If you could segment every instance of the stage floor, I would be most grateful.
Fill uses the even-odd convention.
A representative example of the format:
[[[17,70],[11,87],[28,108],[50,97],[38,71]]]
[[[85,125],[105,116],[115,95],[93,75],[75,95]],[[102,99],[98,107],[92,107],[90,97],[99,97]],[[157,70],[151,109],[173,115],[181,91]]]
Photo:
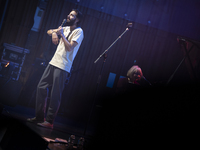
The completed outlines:
[[[80,137],[84,137],[85,141],[85,145],[87,148],[87,143],[89,143],[93,136],[93,134],[94,132],[92,127],[88,127],[88,128],[85,135],[83,135],[85,127],[85,124],[78,124],[78,123],[61,116],[57,115],[56,119],[54,123],[54,127],[53,129],[49,129],[38,126],[36,124],[32,123],[26,121],[26,119],[30,117],[34,117],[35,111],[34,109],[25,107],[20,105],[16,105],[15,107],[7,106],[5,105],[2,112],[1,117],[2,118],[13,118],[21,122],[27,126],[32,130],[43,138],[47,141],[53,141],[57,138],[65,140],[69,141],[68,140],[70,136],[71,135],[75,135],[75,145],[77,144]],[[58,149],[63,150],[67,148],[65,145],[54,144],[50,144],[49,142],[49,148],[53,150],[54,149]]]
[[[107,144],[110,149],[119,149],[119,145],[123,150],[125,145],[132,150],[136,145],[142,147],[148,146],[146,148],[164,147],[168,146],[170,149],[175,144],[179,150],[180,146],[184,148],[186,144],[190,146],[198,144],[197,139],[199,132],[199,125],[200,91],[200,86],[186,85],[184,86],[164,87],[162,88],[158,87],[141,91],[143,94],[138,95],[138,92],[135,96],[131,93],[126,93],[129,95],[119,95],[115,100],[115,98],[107,100],[102,110],[103,113],[97,126],[90,125],[84,137],[87,142],[84,143],[88,145],[95,143],[93,149],[108,149]],[[77,143],[79,138],[83,136],[85,125],[58,114],[56,118],[53,130],[43,128],[31,123],[25,121],[30,117],[34,117],[34,109],[18,105],[14,106],[16,107],[5,106],[2,115],[9,117],[11,116],[23,122],[27,126],[42,137],[44,137],[53,140],[57,138],[68,140],[69,136],[73,134],[76,138],[75,143]],[[130,100],[130,96],[132,96]]]

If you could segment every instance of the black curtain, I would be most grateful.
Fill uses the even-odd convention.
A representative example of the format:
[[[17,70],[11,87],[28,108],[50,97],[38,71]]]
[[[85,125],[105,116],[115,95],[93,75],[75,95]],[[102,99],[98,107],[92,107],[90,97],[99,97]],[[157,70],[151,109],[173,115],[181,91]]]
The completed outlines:
[[[14,43],[18,46],[29,48],[32,52],[27,57],[23,69],[25,76],[20,76],[20,82],[22,82],[24,86],[22,91],[22,95],[25,93],[27,88],[32,86],[30,80],[35,83],[34,86],[36,85],[44,68],[40,68],[34,69],[33,64],[36,58],[40,58],[48,62],[54,54],[56,47],[52,44],[51,39],[46,33],[48,29],[57,28],[72,9],[73,8],[78,8],[84,15],[84,16],[81,26],[84,32],[84,39],[77,55],[74,61],[73,68],[70,80],[63,93],[62,104],[59,111],[66,116],[85,121],[90,111],[94,98],[98,76],[104,59],[100,59],[96,64],[94,62],[103,51],[107,49],[120,34],[125,31],[126,25],[130,22],[125,18],[121,18],[99,11],[72,3],[65,0],[49,0],[46,7],[41,28],[39,32],[30,31],[33,24],[33,19],[38,2],[34,0],[29,1],[17,0],[10,0],[8,8],[0,38],[0,43]],[[176,34],[165,31],[142,24],[133,22],[133,27],[123,35],[117,43],[109,50],[108,55],[102,75],[101,83],[97,95],[98,100],[97,101],[100,105],[105,98],[106,97],[114,94],[117,83],[120,76],[125,76],[129,68],[134,65],[137,65],[141,67],[144,75],[152,84],[161,83],[166,83],[184,55],[180,49]],[[183,64],[171,82],[180,82],[184,83],[188,77],[188,73]],[[31,95],[25,98],[22,96],[19,103],[29,107],[34,107],[34,101],[30,103]],[[106,87],[107,82],[110,72],[116,74],[116,79],[115,77],[113,88]],[[173,7],[173,3],[169,3],[168,7]],[[39,74],[35,73],[36,70],[40,70]],[[34,95],[34,87],[31,91]],[[27,38],[30,33],[29,39],[27,43]]]

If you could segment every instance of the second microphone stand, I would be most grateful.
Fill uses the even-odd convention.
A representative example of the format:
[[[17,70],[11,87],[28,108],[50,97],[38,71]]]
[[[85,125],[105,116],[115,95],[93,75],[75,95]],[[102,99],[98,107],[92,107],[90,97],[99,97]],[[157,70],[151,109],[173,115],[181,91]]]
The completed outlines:
[[[103,71],[107,56],[107,54],[110,48],[124,35],[129,29],[130,28],[132,27],[132,23],[128,23],[126,30],[109,46],[94,62],[95,63],[97,63],[100,58],[103,57],[104,59],[100,72],[97,82],[97,85],[95,94],[91,110],[89,116],[85,129],[83,135],[85,136],[87,128],[89,124],[91,117],[92,113],[96,100],[96,98],[98,91],[101,80],[102,73]]]

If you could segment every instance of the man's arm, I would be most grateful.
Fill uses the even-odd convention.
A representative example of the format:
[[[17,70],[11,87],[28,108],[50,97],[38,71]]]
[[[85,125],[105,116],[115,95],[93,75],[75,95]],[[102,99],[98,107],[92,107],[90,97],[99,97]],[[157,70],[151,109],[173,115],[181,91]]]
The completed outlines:
[[[52,33],[56,33],[58,29],[49,29],[47,32],[48,35],[51,36],[52,36]]]
[[[64,35],[65,34],[61,34],[62,39],[65,45],[65,47],[67,50],[68,51],[73,51],[76,45],[77,45],[79,44],[75,41],[73,41],[69,42]]]
[[[50,36],[52,36],[52,41],[56,46],[59,42],[59,39],[56,32],[59,30],[57,29],[51,29],[47,31],[47,34]]]
[[[59,27],[57,33],[58,34],[60,35],[65,45],[66,50],[69,51],[73,51],[75,46],[79,44],[75,41],[73,41],[69,42],[66,38],[63,33],[63,28],[61,27]]]

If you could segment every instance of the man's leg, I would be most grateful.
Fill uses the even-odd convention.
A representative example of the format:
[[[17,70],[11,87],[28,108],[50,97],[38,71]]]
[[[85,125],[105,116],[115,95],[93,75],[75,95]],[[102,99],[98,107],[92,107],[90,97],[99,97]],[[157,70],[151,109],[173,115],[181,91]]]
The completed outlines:
[[[45,70],[39,82],[37,87],[36,100],[36,105],[35,109],[36,113],[36,119],[42,121],[43,121],[45,116],[43,115],[45,115],[46,101],[45,102],[47,95],[47,89],[52,83],[52,78],[53,74],[52,70],[52,66],[48,65]]]
[[[46,117],[46,121],[50,123],[51,124],[53,124],[55,118],[59,109],[59,105],[60,107],[62,93],[64,88],[66,79],[68,75],[68,72],[65,71],[55,67],[54,66],[53,81],[51,93],[50,102],[48,109],[47,115]]]

